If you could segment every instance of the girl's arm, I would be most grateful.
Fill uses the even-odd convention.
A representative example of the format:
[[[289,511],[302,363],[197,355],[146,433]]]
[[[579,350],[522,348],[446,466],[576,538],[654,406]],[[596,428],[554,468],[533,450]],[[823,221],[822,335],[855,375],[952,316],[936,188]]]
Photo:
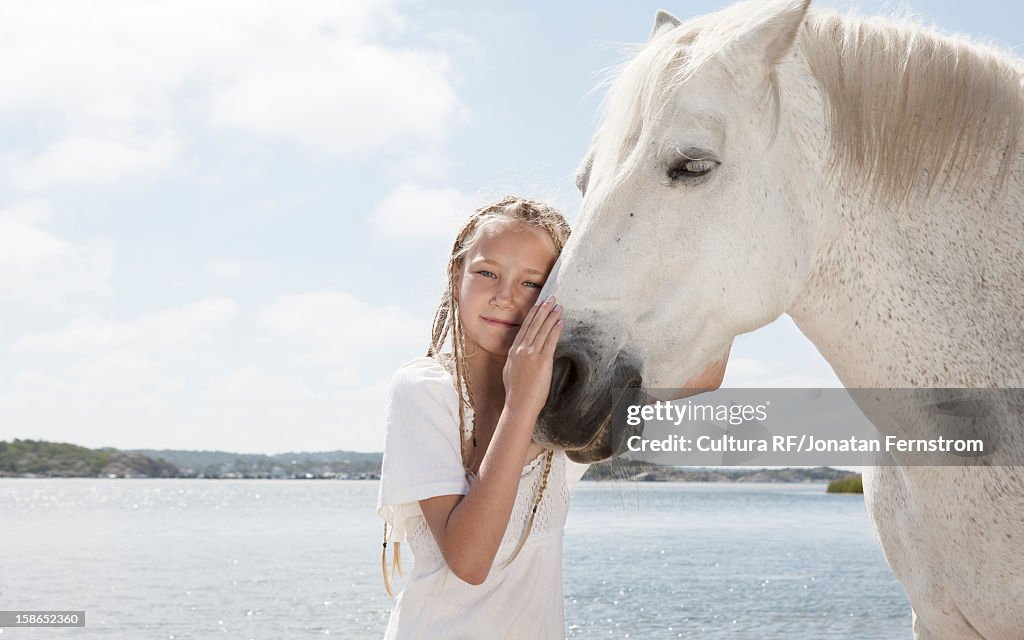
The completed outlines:
[[[488,575],[506,529],[516,497],[524,460],[536,421],[536,415],[518,414],[506,403],[489,446],[483,458],[478,476],[466,495],[449,495],[437,496],[419,501],[421,510],[450,569],[462,580],[473,585],[482,584]]]
[[[560,321],[561,309],[551,300],[533,307],[510,349],[503,375],[507,397],[493,436],[481,463],[479,474],[466,495],[445,495],[419,500],[421,510],[448,566],[463,581],[475,585],[483,583],[489,573],[508,524],[518,489],[524,459],[529,448],[537,418],[545,402],[550,386],[554,350],[563,326]]]

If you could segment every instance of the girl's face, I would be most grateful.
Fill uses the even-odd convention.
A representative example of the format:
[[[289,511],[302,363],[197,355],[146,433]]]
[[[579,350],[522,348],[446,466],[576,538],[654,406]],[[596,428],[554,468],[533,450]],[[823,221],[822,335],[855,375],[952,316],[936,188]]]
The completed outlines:
[[[467,352],[473,354],[476,348],[505,359],[522,323],[537,298],[546,278],[557,258],[555,245],[545,230],[514,221],[496,220],[484,224],[480,230],[477,240],[464,257],[461,280],[458,284],[456,293],[459,303],[459,316],[464,332]]]

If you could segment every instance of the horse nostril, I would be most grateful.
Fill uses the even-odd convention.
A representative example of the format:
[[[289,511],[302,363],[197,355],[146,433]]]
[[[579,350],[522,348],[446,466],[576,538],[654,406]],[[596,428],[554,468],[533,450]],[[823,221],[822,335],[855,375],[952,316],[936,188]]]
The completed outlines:
[[[555,359],[553,365],[551,386],[548,398],[548,406],[557,406],[577,383],[579,378],[579,368],[577,363],[571,358],[567,356],[562,356]]]

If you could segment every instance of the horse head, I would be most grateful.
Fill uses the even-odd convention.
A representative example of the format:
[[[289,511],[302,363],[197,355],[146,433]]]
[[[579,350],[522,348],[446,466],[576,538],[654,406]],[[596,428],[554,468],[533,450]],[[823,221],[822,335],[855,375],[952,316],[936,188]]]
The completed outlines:
[[[610,433],[610,419],[617,389],[637,387],[661,391],[661,399],[678,398],[684,382],[727,354],[734,337],[769,323],[781,315],[799,291],[811,261],[813,231],[801,156],[780,119],[776,68],[788,55],[806,12],[808,1],[773,2],[752,15],[732,9],[683,23],[660,11],[646,46],[620,72],[606,99],[604,120],[576,177],[583,199],[579,221],[540,295],[555,294],[566,310],[566,326],[556,351],[552,387],[535,436],[544,444],[567,449],[571,460],[594,462],[622,452],[626,434]]]

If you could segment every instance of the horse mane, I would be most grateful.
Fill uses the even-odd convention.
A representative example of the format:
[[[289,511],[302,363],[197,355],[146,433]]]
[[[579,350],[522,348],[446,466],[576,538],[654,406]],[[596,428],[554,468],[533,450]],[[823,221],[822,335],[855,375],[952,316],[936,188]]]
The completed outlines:
[[[991,176],[982,169],[999,162],[992,197],[1002,191],[1016,153],[1024,120],[1022,61],[993,47],[971,42],[964,36],[945,36],[905,18],[841,16],[829,11],[810,10],[797,41],[824,95],[830,140],[829,167],[846,187],[863,187],[873,200],[899,207],[910,199],[922,171],[928,172],[925,193],[975,184],[973,179]],[[613,70],[614,80],[603,104],[604,118],[595,138],[595,146],[615,145],[608,155],[621,162],[637,148],[647,122],[654,122],[673,94],[709,61],[722,58],[722,44],[745,27],[756,4],[743,3],[665,31],[641,49],[634,59]],[[778,74],[772,68],[766,88],[777,128],[781,102]]]
[[[865,186],[876,200],[899,206],[909,200],[921,171],[927,171],[926,198],[937,187],[959,189],[976,177],[988,177],[982,169],[995,160],[1000,163],[991,195],[1001,192],[1017,151],[1024,115],[1020,61],[993,47],[972,43],[962,36],[943,36],[907,19],[861,18],[814,11],[807,16],[799,43],[824,94],[831,141],[831,169],[836,170],[845,184]]]

